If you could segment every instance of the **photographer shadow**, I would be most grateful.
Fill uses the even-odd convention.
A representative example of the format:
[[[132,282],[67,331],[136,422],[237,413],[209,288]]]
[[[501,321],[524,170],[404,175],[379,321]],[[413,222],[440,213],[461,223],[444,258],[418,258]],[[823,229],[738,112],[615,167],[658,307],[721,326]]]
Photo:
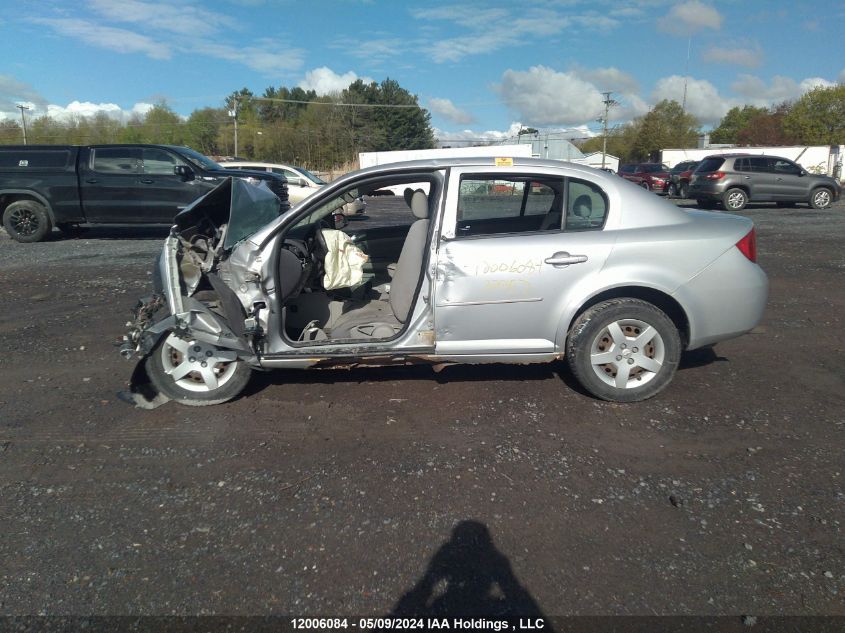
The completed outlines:
[[[484,523],[468,520],[459,523],[453,530],[450,540],[441,546],[431,559],[424,574],[414,587],[401,597],[390,614],[391,617],[465,618],[480,617],[487,619],[514,618],[544,618],[546,623],[544,631],[551,631],[550,624],[534,600],[514,576],[509,560],[495,546]]]

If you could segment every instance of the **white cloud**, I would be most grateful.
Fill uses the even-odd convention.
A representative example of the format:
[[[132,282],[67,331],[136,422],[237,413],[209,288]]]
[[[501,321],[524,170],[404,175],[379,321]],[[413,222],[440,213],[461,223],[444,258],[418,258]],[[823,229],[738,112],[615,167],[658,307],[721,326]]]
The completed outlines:
[[[505,104],[514,112],[534,126],[559,125],[579,125],[593,120],[603,112],[603,97],[595,85],[581,78],[574,72],[558,72],[543,66],[535,66],[526,71],[517,71],[509,69],[504,72],[501,83],[495,88]]]
[[[121,53],[142,53],[154,59],[162,60],[171,58],[172,53],[171,47],[164,43],[134,32],[123,29],[101,25],[81,19],[63,18],[31,18],[32,22],[48,26],[61,34],[77,38],[89,44]]]
[[[690,78],[687,80],[686,105],[686,111],[695,116],[702,124],[716,124],[732,106],[737,104],[732,100],[721,96],[715,86],[706,80]],[[677,75],[661,78],[657,83],[652,94],[652,101],[657,102],[664,99],[673,100],[679,103],[683,103],[685,77]]]
[[[469,113],[455,106],[450,99],[436,98],[429,99],[429,108],[433,113],[443,117],[456,124],[468,124],[474,122],[474,117]]]
[[[243,65],[268,76],[281,76],[300,69],[304,62],[305,51],[298,48],[281,46],[278,39],[264,38],[253,40],[250,46],[237,46],[227,42],[226,31],[239,29],[237,22],[225,15],[216,13],[187,0],[175,4],[155,1],[139,0],[125,0],[117,3],[112,0],[89,0],[88,4],[93,11],[91,19],[56,17],[30,17],[30,22],[50,27],[59,34],[80,40],[90,45],[126,54],[139,53],[157,60],[171,59],[176,52],[186,55],[202,55]],[[115,27],[108,23],[129,23],[135,30]]]
[[[717,45],[711,47],[704,52],[702,57],[705,61],[713,63],[721,63],[742,66],[749,68],[755,68],[761,66],[763,59],[763,50],[758,46],[747,48],[740,48],[726,47]]]
[[[0,75],[0,112],[17,113],[16,104],[21,103],[30,107],[36,107],[46,105],[47,101],[40,93],[27,83],[20,81],[9,75]]]
[[[30,108],[26,115],[29,121],[46,115],[59,122],[63,123],[79,117],[91,117],[101,113],[121,122],[127,122],[134,114],[143,117],[154,105],[143,101],[135,104],[130,108],[125,109],[115,103],[96,103],[85,101],[72,101],[66,105],[50,104],[42,101],[38,103],[32,102],[20,102]],[[19,119],[20,113],[16,110],[10,109],[0,104],[0,119]]]
[[[188,36],[208,36],[216,33],[223,27],[234,28],[234,21],[225,16],[212,11],[205,7],[194,6],[186,0],[175,2],[150,2],[142,0],[121,0],[117,3],[113,0],[88,0],[88,6],[110,21],[140,24],[158,31],[162,30]]]
[[[791,101],[797,99],[810,90],[816,87],[830,87],[836,84],[821,77],[805,78],[799,82],[789,77],[781,76],[774,76],[768,85],[763,79],[753,75],[743,74],[731,85],[732,90],[743,97],[742,101],[747,104],[765,107],[785,101]]]
[[[298,69],[302,66],[305,53],[303,50],[294,48],[288,49],[279,47],[275,41],[264,39],[256,42],[256,46],[240,47],[232,46],[227,44],[209,41],[196,42],[191,46],[192,52],[206,54],[213,57],[242,64],[264,74],[276,76]]]
[[[690,0],[673,6],[667,15],[658,20],[658,27],[663,31],[678,35],[688,36],[705,29],[711,29],[716,30],[720,29],[723,19],[722,15],[714,8],[697,0]]]
[[[358,79],[362,79],[365,83],[369,83],[373,81],[370,77],[359,77],[354,71],[349,71],[341,75],[324,66],[306,72],[305,78],[297,85],[305,90],[313,90],[320,96],[341,92]]]
[[[154,107],[153,104],[142,102],[136,103],[131,109],[126,110],[113,103],[98,103],[74,101],[65,106],[61,106],[53,104],[47,105],[46,114],[59,121],[65,121],[72,118],[81,116],[88,117],[103,113],[114,119],[125,122],[133,115],[143,116]]]
[[[515,139],[520,129],[524,127],[522,123],[518,122],[513,122],[507,130],[497,130],[475,131],[470,129],[466,129],[459,131],[447,131],[437,128],[434,129],[434,136],[442,143],[454,146],[464,146],[476,144],[500,142],[510,139]]]
[[[470,55],[487,54],[500,49],[531,44],[539,39],[555,36],[574,26],[602,30],[612,28],[618,24],[617,20],[594,11],[578,14],[568,11],[545,8],[522,8],[515,10],[503,8],[486,8],[463,4],[455,4],[431,8],[413,9],[410,14],[418,20],[429,22],[444,21],[463,28],[464,32],[457,36],[438,40],[429,38],[425,43],[418,46],[419,50],[433,59],[436,63],[455,62]]]
[[[639,90],[639,85],[633,76],[614,67],[590,69],[578,66],[575,66],[572,71],[578,76],[586,81],[593,83],[600,91],[610,91],[631,94],[636,94]]]

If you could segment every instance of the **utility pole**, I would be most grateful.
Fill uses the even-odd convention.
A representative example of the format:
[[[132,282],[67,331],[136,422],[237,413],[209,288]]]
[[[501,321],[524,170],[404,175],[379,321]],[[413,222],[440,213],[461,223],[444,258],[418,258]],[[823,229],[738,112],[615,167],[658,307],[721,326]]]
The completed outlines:
[[[21,113],[22,124],[23,134],[23,141],[24,145],[27,145],[27,134],[25,117],[24,112],[26,110],[30,110],[30,107],[23,104],[17,104],[16,107],[20,109]]]
[[[237,157],[238,153],[238,121],[239,99],[239,95],[235,95],[233,98],[233,109],[229,111],[229,115],[233,117],[234,123],[234,157]]]
[[[684,83],[683,95],[682,104],[682,112],[686,113],[685,112],[689,74],[689,69],[691,53],[691,34],[688,40],[688,51],[685,70]]]
[[[604,116],[601,120],[603,127],[602,169],[606,169],[607,142],[609,111],[610,107],[617,105],[619,103],[611,98],[612,92],[609,91],[602,93],[605,98],[603,101],[605,108]]]

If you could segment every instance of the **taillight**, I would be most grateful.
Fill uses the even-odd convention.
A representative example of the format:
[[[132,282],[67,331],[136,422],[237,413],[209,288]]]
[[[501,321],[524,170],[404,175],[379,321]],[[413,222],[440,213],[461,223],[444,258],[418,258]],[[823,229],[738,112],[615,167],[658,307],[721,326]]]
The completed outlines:
[[[702,175],[704,179],[711,180],[718,180],[724,177],[725,173],[721,171],[717,171],[715,172],[710,172]]]
[[[753,227],[741,240],[736,243],[736,247],[741,251],[744,256],[752,262],[756,263],[757,259],[756,230]]]

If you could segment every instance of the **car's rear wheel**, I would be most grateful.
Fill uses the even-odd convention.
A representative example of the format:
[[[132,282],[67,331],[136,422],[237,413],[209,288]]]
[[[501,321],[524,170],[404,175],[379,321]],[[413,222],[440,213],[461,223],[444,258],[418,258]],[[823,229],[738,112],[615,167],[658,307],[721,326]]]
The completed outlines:
[[[689,186],[688,183],[682,182],[681,182],[679,186],[679,189],[678,194],[680,198],[686,199],[688,195]]]
[[[671,197],[675,197],[678,195],[678,191],[677,186],[675,183],[670,183],[668,186],[667,191],[667,195]]]
[[[724,193],[722,201],[726,210],[731,211],[739,211],[746,207],[748,200],[748,195],[742,189],[736,188],[731,188]]]
[[[811,207],[815,209],[826,209],[832,204],[832,195],[829,189],[822,187],[818,187],[812,191],[809,202]]]
[[[245,387],[251,375],[251,369],[234,351],[220,348],[205,342],[183,339],[170,332],[150,354],[147,365],[148,374],[152,383],[161,393],[183,404],[195,406],[218,404],[236,397]]]
[[[656,306],[641,300],[630,298],[619,298],[600,303],[588,309],[576,319],[567,342],[567,358],[570,369],[580,384],[591,394],[603,400],[622,402],[633,402],[651,398],[667,386],[676,371],[681,352],[680,335],[672,320]]]
[[[7,206],[3,214],[3,225],[10,237],[19,242],[28,243],[38,242],[44,239],[52,230],[51,220],[44,205],[32,200],[20,200]]]
[[[639,183],[641,187],[647,190],[650,190],[650,186],[648,182],[644,181],[642,181]]]

